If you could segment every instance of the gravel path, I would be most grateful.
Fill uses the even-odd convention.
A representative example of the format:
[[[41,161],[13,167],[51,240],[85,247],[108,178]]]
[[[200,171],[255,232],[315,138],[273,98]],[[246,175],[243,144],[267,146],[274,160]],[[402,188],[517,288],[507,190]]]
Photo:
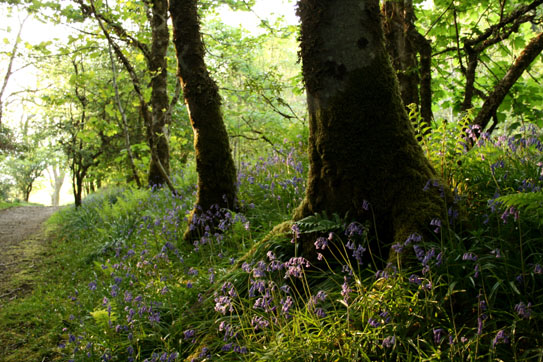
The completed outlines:
[[[32,278],[29,276],[32,272],[40,258],[44,254],[45,248],[43,236],[40,232],[42,223],[48,219],[59,208],[53,207],[26,206],[24,207],[16,207],[0,210],[0,306],[7,300],[12,300],[32,287],[31,282]]]

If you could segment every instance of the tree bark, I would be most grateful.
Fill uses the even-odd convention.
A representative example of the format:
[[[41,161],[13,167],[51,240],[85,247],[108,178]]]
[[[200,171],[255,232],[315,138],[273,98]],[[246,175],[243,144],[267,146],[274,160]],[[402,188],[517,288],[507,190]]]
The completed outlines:
[[[30,15],[28,14],[21,23],[14,42],[10,55],[8,64],[0,90],[0,126],[2,126],[3,113],[4,103],[3,105],[4,99],[4,95],[10,78],[13,73],[13,65],[14,61],[17,56],[17,51],[18,47],[21,42],[21,35],[23,28],[24,24]]]
[[[169,103],[167,78],[168,74],[167,69],[167,52],[170,39],[168,26],[167,22],[168,18],[168,0],[153,0],[151,24],[152,36],[152,41],[149,65],[149,69],[152,78],[151,82],[152,94],[151,92],[152,121],[149,133],[156,156],[151,158],[148,179],[149,186],[160,185],[164,185],[167,183],[160,168],[161,166],[165,172],[169,177],[170,173],[168,133],[167,126],[170,122],[168,115]],[[157,165],[159,160],[162,165]]]
[[[387,49],[398,78],[401,97],[405,106],[416,104],[424,123],[430,127],[433,117],[431,106],[431,46],[429,41],[421,34],[417,30],[415,26],[415,14],[412,0],[390,1],[384,3],[382,10],[384,18],[384,31]],[[420,62],[417,55],[420,54]]]
[[[57,165],[52,165],[50,173],[48,170],[49,175],[51,179],[50,183],[53,188],[53,192],[51,195],[51,206],[55,206],[55,207],[59,206],[60,200],[60,193],[62,186],[64,182],[65,175],[65,171],[60,164]]]
[[[386,1],[383,6],[384,24],[384,31],[388,53],[390,55],[392,63],[397,75],[402,99],[406,106],[413,103],[418,106],[420,103],[418,92],[418,87],[420,83],[420,79],[418,73],[418,64],[415,46],[410,39],[409,29],[413,27],[414,17],[412,0],[402,1]]]
[[[198,186],[196,206],[193,213],[205,212],[215,205],[221,208],[236,208],[236,173],[228,138],[221,111],[221,101],[217,86],[208,73],[204,60],[204,47],[201,38],[196,0],[178,0],[170,2],[170,12],[173,23],[173,40],[176,50],[178,62],[178,72],[194,135],[194,142],[198,180]],[[185,236],[190,239],[194,236],[188,231]]]
[[[295,220],[323,211],[353,217],[359,221],[375,218],[380,245],[395,241],[403,241],[413,232],[425,233],[432,218],[442,218],[445,214],[445,203],[438,188],[433,188],[427,192],[423,190],[429,180],[435,180],[437,176],[418,144],[400,97],[398,83],[385,47],[378,0],[299,0],[298,13],[301,19],[301,53],[303,74],[306,86],[310,126],[309,145],[310,168],[305,198],[294,214]],[[373,206],[368,211],[365,207],[365,200]]]

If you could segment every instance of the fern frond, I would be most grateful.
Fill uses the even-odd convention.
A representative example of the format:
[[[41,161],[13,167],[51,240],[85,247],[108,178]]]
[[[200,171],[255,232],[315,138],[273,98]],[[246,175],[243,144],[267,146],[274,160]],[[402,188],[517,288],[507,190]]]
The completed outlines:
[[[316,213],[300,220],[295,223],[299,227],[300,233],[321,233],[333,231],[337,231],[344,230],[346,226],[346,222],[336,213],[332,214],[332,218],[329,218],[325,210],[322,214]]]

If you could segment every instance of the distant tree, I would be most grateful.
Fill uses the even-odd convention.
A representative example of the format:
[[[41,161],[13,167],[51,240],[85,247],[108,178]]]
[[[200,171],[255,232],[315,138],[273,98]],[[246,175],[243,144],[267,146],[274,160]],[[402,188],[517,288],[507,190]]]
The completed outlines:
[[[16,141],[17,149],[11,152],[4,161],[4,173],[8,175],[14,182],[14,186],[24,201],[28,201],[35,182],[43,173],[48,164],[49,156],[49,152],[47,148],[42,145],[42,135],[38,133],[30,133],[31,121],[34,116],[30,115],[22,120]]]
[[[299,0],[297,13],[301,19],[301,54],[303,74],[306,86],[309,117],[309,155],[310,167],[305,198],[294,214],[296,220],[323,211],[349,216],[359,221],[375,218],[379,243],[374,251],[382,250],[381,257],[386,258],[385,247],[394,241],[403,241],[413,232],[425,233],[432,218],[445,218],[445,200],[440,196],[443,186],[431,187],[425,192],[426,183],[438,183],[435,172],[418,144],[400,97],[398,82],[385,47],[378,0]]]
[[[201,37],[196,0],[177,0],[170,2],[170,12],[173,23],[173,41],[176,49],[178,62],[178,73],[183,89],[183,93],[194,132],[194,143],[198,176],[198,188],[196,205],[192,215],[207,211],[214,205],[224,208],[236,208],[236,173],[228,138],[221,112],[221,101],[217,86],[210,76],[204,61],[204,47]],[[184,237],[189,238],[194,236],[189,230]]]

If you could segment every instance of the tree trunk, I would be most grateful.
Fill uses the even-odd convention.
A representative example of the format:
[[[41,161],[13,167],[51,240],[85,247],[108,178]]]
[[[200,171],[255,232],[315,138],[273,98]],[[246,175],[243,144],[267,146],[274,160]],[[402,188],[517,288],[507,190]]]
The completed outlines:
[[[196,164],[198,176],[198,188],[195,212],[206,211],[216,204],[221,208],[236,208],[236,173],[226,130],[220,109],[221,101],[217,86],[208,73],[204,60],[204,49],[199,29],[196,0],[178,0],[170,2],[170,11],[173,22],[174,44],[176,48],[178,63],[178,73],[183,89],[185,99],[194,133],[194,144],[196,156]],[[187,238],[194,237],[190,233],[186,233]]]
[[[159,161],[162,167],[168,176],[170,175],[169,148],[167,126],[170,122],[168,115],[169,104],[167,76],[167,53],[169,42],[169,33],[167,21],[168,17],[168,0],[153,0],[151,24],[152,36],[151,53],[149,63],[149,69],[152,76],[151,85],[152,91],[151,95],[152,123],[149,130],[150,144],[154,149],[156,156],[151,158],[148,180],[149,186],[160,185],[166,185],[167,183],[158,163]]]
[[[52,175],[52,179],[50,183],[53,188],[53,192],[51,195],[51,205],[57,207],[59,206],[60,200],[60,191],[64,182],[65,172],[63,168],[59,165],[57,171],[57,164],[50,167],[52,171],[49,173],[50,179]]]
[[[384,30],[387,48],[390,57],[398,78],[401,96],[405,106],[413,103],[418,106],[420,103],[418,92],[418,87],[420,83],[420,79],[418,73],[418,64],[416,50],[409,36],[409,27],[413,27],[414,16],[412,0],[402,1],[386,1],[383,6],[384,22]]]
[[[389,0],[384,3],[382,10],[384,17],[384,31],[387,49],[398,78],[401,97],[405,106],[416,104],[422,119],[426,125],[430,126],[433,116],[431,108],[431,44],[415,27],[415,16],[413,0],[393,1]],[[417,55],[420,54],[420,63]]]
[[[359,221],[375,218],[380,243],[389,244],[394,241],[403,241],[413,232],[425,233],[432,218],[442,218],[445,214],[445,202],[440,196],[439,187],[424,191],[426,183],[438,177],[418,144],[400,97],[398,83],[385,47],[378,0],[299,0],[298,13],[301,19],[301,55],[307,94],[310,127],[309,144],[310,168],[305,198],[293,216],[297,220],[321,211],[349,216]],[[366,201],[372,205],[368,212],[365,207]]]

